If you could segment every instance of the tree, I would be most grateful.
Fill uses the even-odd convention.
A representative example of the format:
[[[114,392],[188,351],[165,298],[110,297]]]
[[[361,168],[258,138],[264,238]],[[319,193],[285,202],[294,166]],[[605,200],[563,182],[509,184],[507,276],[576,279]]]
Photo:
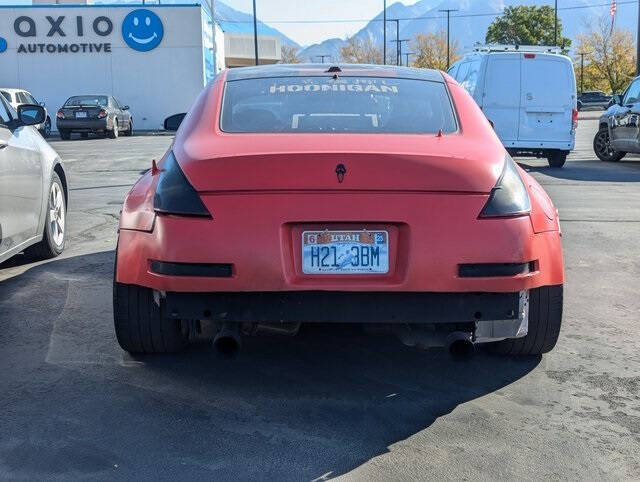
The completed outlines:
[[[520,5],[518,6],[506,7],[502,16],[495,19],[490,25],[487,31],[486,38],[486,43],[492,43],[526,45],[554,45],[554,8],[548,5],[540,6],[530,6]],[[557,44],[567,51],[570,46],[572,40],[562,36],[562,22],[558,17],[557,34]]]
[[[281,58],[280,63],[295,64],[301,63],[301,59],[297,55],[298,50],[294,47],[289,45],[283,44],[281,48]]]
[[[627,30],[612,29],[608,15],[604,16],[592,24],[588,33],[578,35],[577,39],[578,43],[577,52],[585,52],[584,79],[584,90],[601,90],[606,92],[619,93],[624,90],[634,76],[635,70],[635,47],[632,33]],[[575,59],[576,67],[577,81],[580,82],[580,55]]]
[[[346,39],[346,45],[343,46],[340,53],[342,61],[346,63],[383,64],[383,57],[382,50],[376,46],[370,38],[363,40],[353,36]]]
[[[442,70],[447,70],[447,40],[445,31],[441,31],[433,33],[419,34],[414,38],[411,47],[415,57],[412,66],[415,67],[430,68]],[[450,63],[452,64],[460,58],[458,42],[454,40],[450,45]]]

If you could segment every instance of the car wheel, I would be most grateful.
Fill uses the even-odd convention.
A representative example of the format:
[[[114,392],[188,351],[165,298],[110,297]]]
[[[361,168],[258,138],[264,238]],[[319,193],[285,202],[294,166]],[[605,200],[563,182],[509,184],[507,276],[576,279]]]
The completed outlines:
[[[71,136],[71,132],[67,130],[59,130],[59,133],[62,140],[70,140]]]
[[[595,136],[593,142],[593,148],[596,155],[600,160],[607,162],[615,162],[620,160],[627,154],[624,152],[614,151],[610,144],[609,132],[607,127],[602,127]]]
[[[47,117],[43,127],[40,131],[41,135],[45,138],[49,137],[51,133],[51,121],[49,117]]]
[[[559,336],[562,318],[563,300],[563,284],[554,286],[546,286],[530,290],[529,299],[528,334],[521,338],[509,339],[489,344],[493,352],[505,355],[539,355],[551,351],[555,346]]]
[[[121,348],[130,353],[174,353],[183,350],[188,344],[188,326],[179,320],[174,320],[163,316],[162,309],[154,300],[153,291],[149,288],[131,285],[116,283],[114,274],[113,299],[114,325],[117,339]]]
[[[119,135],[118,119],[116,118],[114,118],[113,122],[113,126],[112,130],[109,131],[109,137],[112,139],[117,139]]]
[[[568,153],[569,152],[557,150],[549,153],[547,157],[548,162],[550,167],[561,168],[565,164]]]
[[[46,218],[42,240],[38,243],[25,250],[25,254],[34,259],[47,259],[55,257],[62,253],[64,249],[66,238],[66,212],[65,195],[63,185],[57,173],[54,172],[48,193],[48,201]]]
[[[134,121],[130,120],[128,128],[124,133],[125,136],[132,136],[133,132],[133,122]]]

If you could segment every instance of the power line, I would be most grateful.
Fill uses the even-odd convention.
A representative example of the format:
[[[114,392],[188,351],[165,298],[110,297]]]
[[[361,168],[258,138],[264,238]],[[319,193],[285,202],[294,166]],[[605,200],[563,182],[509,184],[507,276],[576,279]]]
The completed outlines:
[[[311,24],[334,23],[358,23],[383,22],[383,19],[344,19],[322,20],[261,20],[261,23],[276,24]],[[463,13],[449,16],[453,18],[494,17],[504,16],[504,12],[486,12],[484,13]],[[610,7],[611,3],[586,4],[564,7],[558,7],[558,11],[566,11],[600,7]],[[402,17],[397,19],[401,21],[422,20],[436,20],[445,18],[444,15],[435,16],[435,14],[430,16]],[[617,2],[618,7],[622,5],[636,5],[638,0],[623,0]],[[216,19],[217,22],[236,23],[252,23],[252,20],[244,20],[234,21],[222,19]]]

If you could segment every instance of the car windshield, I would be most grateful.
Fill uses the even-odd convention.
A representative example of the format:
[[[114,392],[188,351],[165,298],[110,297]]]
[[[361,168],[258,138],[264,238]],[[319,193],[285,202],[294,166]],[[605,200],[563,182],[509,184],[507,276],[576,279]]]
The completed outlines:
[[[65,107],[78,106],[98,106],[103,107],[107,106],[108,102],[107,96],[75,96],[69,98],[64,105]]]
[[[285,132],[290,133],[406,133],[417,134],[455,131],[457,127],[454,113],[445,85],[440,82],[394,78],[350,77],[286,77],[237,80],[227,82],[225,91],[220,123],[222,131],[234,133],[252,132],[263,133]]]

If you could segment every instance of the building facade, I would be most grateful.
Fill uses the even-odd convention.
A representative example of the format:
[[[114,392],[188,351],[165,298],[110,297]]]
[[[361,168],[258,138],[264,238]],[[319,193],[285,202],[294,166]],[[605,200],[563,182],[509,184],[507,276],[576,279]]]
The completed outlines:
[[[46,105],[52,117],[69,96],[84,94],[100,94],[113,95],[123,104],[129,105],[136,129],[151,130],[161,129],[164,118],[173,114],[187,111],[208,81],[224,67],[224,43],[222,30],[213,20],[207,7],[198,4],[182,5],[135,4],[83,5],[73,4],[37,5],[0,7],[0,87],[26,89]]]

